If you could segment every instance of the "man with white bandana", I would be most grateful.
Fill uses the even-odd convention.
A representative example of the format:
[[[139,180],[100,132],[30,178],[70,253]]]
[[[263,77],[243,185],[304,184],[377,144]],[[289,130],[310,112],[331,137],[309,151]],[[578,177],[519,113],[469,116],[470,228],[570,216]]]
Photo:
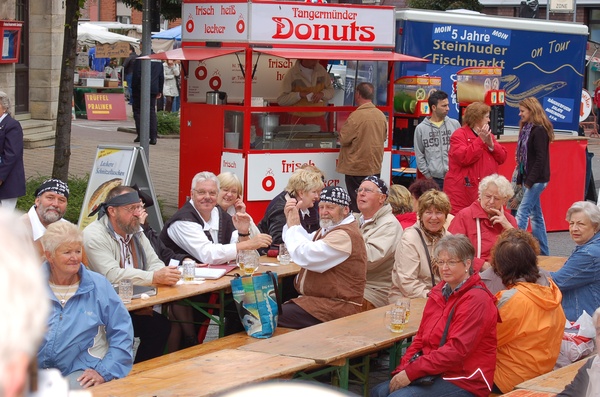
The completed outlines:
[[[52,223],[63,220],[63,217],[66,213],[69,195],[69,189],[66,183],[58,179],[47,179],[35,190],[35,203],[22,218],[31,235],[35,247],[40,257],[44,257],[44,252],[41,243],[41,238],[44,234],[48,226]]]
[[[282,327],[298,329],[357,313],[362,310],[364,288],[366,283],[366,264],[367,258],[365,245],[357,223],[349,208],[349,196],[344,188],[330,185],[321,192],[319,205],[320,229],[309,235],[301,225],[298,208],[301,204],[294,198],[288,200],[285,207],[287,223],[283,229],[283,237],[292,259],[301,269],[295,281],[295,286],[300,296],[285,303],[282,314],[277,322]]]
[[[361,233],[364,239],[367,253],[367,280],[364,295],[363,309],[368,310],[387,305],[389,292],[392,284],[392,270],[394,265],[396,248],[402,236],[403,228],[392,212],[391,205],[387,203],[388,187],[383,180],[374,175],[365,178],[357,190],[357,204],[360,214],[358,219]]]

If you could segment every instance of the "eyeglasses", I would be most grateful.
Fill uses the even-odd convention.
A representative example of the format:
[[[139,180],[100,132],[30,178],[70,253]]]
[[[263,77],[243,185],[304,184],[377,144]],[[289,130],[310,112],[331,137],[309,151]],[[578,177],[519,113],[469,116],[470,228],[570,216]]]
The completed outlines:
[[[460,260],[453,260],[443,261],[435,259],[435,265],[439,267],[440,268],[447,266],[450,268],[454,268],[457,264],[462,263],[464,262]]]
[[[192,189],[194,192],[200,196],[204,196],[207,195],[210,197],[216,197],[218,193],[215,191],[209,191]]]
[[[377,189],[378,190],[367,188],[362,188],[362,187],[355,190],[356,193],[359,194],[363,192],[366,194],[377,193],[381,193],[381,190]]]
[[[493,199],[495,201],[501,201],[502,199],[501,197],[488,194],[483,194],[483,199],[487,201],[491,201]]]
[[[126,211],[133,214],[133,213],[140,212],[144,209],[145,206],[142,202],[141,204],[134,205],[126,207],[120,207],[122,208]]]

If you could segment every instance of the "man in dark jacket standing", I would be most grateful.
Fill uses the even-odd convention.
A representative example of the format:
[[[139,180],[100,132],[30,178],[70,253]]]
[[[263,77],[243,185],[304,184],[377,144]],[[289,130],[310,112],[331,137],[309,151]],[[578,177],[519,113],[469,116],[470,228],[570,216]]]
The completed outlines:
[[[131,105],[133,104],[132,93],[132,85],[133,71],[135,64],[135,62],[138,56],[133,46],[130,44],[130,53],[123,63],[123,72],[125,79],[127,83],[128,96],[129,104]]]
[[[150,104],[150,132],[149,130],[150,139],[149,143],[154,146],[157,142],[157,127],[156,100],[162,96],[164,81],[164,74],[161,60],[151,60]],[[141,99],[141,67],[142,63],[138,58],[134,64],[132,80],[132,88],[133,102],[132,106],[136,128],[137,137],[133,142],[140,142],[140,121]]]
[[[24,196],[26,189],[25,182],[25,175],[23,159],[23,131],[19,122],[11,117],[10,112],[11,103],[7,94],[0,90],[0,207],[11,210],[15,208],[18,197]]]

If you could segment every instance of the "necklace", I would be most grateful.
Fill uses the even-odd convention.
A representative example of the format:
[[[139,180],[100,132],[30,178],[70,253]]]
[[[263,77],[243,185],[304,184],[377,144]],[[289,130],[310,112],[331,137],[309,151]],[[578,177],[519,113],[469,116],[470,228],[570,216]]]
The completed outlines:
[[[52,289],[55,294],[55,295],[59,300],[60,304],[64,307],[66,303],[66,302],[69,298],[68,297],[72,287],[79,284],[79,280],[76,280],[74,283],[70,284],[65,292],[61,294],[58,293],[59,289],[61,286],[57,284],[52,283],[53,288]]]

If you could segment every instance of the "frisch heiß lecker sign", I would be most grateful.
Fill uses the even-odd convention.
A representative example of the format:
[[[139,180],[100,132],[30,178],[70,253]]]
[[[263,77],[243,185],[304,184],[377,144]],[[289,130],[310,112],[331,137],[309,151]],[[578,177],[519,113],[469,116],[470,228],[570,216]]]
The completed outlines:
[[[325,6],[299,2],[294,3],[270,2],[244,3],[184,3],[183,8],[184,27],[183,32],[183,41],[244,41],[255,43],[316,46],[371,47],[392,47],[395,42],[395,16],[393,7],[370,7],[366,6],[354,7],[346,5],[329,4]]]

